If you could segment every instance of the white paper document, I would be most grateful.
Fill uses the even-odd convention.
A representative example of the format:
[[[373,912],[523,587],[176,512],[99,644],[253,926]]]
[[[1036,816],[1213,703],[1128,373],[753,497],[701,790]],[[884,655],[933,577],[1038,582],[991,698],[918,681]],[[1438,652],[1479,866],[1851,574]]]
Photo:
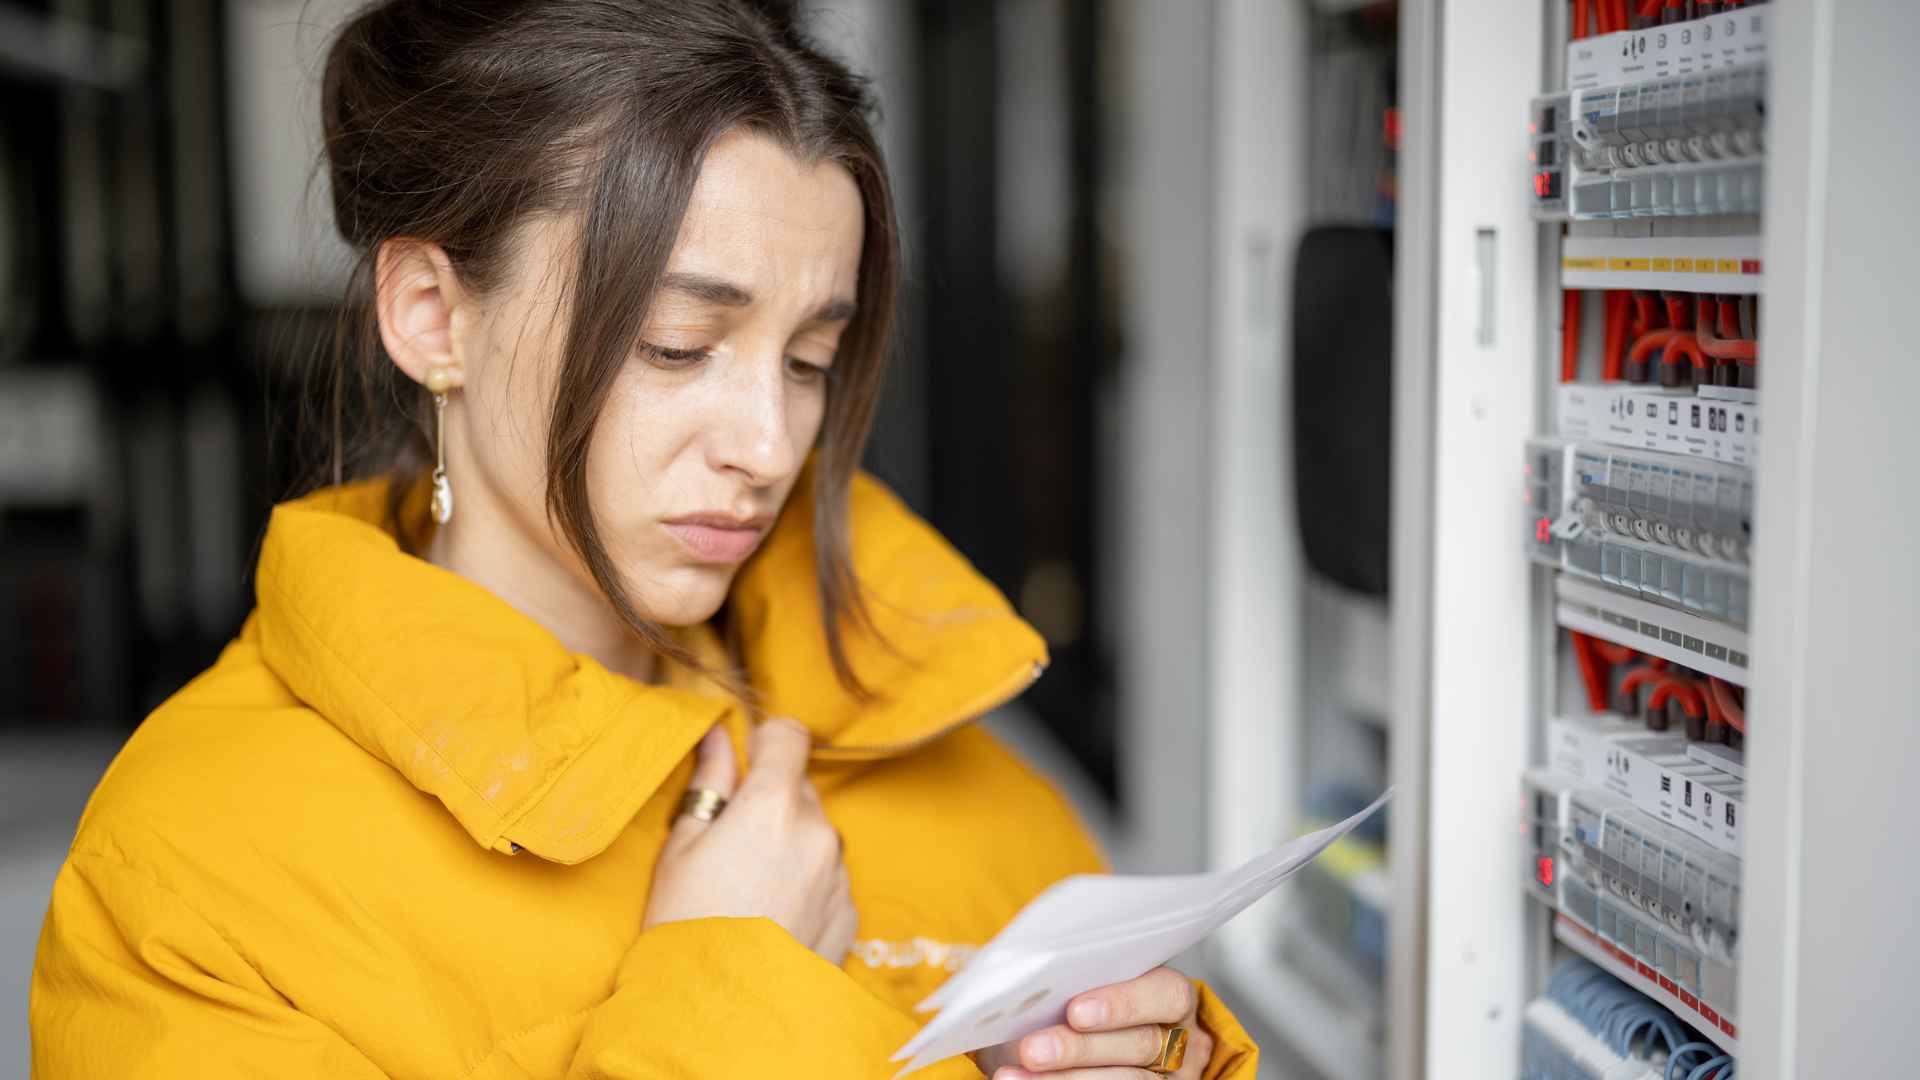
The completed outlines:
[[[1295,839],[1234,868],[1205,874],[1150,877],[1080,875],[1063,880],[1029,903],[953,977],[917,1006],[920,1012],[941,1012],[893,1055],[894,1062],[910,1058],[900,1076],[951,1056],[1002,1043],[1064,1021],[1066,1003],[1082,992],[1144,975],[1198,942],[1280,884],[1379,809],[1393,795],[1390,789],[1364,810],[1335,825]]]

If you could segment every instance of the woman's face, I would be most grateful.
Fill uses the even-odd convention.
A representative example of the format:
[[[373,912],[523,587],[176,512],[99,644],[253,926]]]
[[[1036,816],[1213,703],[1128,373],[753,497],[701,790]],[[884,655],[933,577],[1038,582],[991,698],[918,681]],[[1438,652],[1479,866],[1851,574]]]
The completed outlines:
[[[602,540],[642,615],[671,626],[708,620],[784,504],[822,425],[834,355],[853,310],[863,236],[863,202],[851,175],[837,163],[805,164],[763,135],[731,133],[716,143],[705,161],[637,351],[621,369],[599,419],[588,460],[589,489]],[[465,378],[449,409],[449,474],[455,490],[455,512],[436,547],[534,617],[564,618],[561,592],[584,593],[606,608],[586,569],[546,515],[546,434],[567,311],[558,283],[571,271],[578,218],[548,218],[525,225],[509,281],[450,316],[450,339]]]

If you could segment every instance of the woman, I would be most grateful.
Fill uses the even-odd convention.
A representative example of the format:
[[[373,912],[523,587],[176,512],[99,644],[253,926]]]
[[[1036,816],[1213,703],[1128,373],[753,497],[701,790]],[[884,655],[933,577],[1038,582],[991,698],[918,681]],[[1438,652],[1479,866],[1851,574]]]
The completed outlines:
[[[334,486],[275,509],[257,567],[257,608],[217,663],[148,718],[101,782],[56,886],[32,988],[37,1076],[552,1077],[890,1075],[887,1057],[914,1032],[913,1007],[1038,891],[1100,859],[1056,794],[968,721],[1021,692],[1045,663],[1044,647],[990,585],[856,466],[870,427],[899,274],[893,208],[859,80],[738,0],[585,0],[463,5],[404,0],[370,6],[342,30],[326,62],[323,106],[336,224],[364,259],[349,290],[328,430]],[[1183,1055],[1176,1076],[1251,1076],[1256,1051],[1216,999],[1164,969],[1075,999],[1066,1024],[924,1074],[1124,1078]]]

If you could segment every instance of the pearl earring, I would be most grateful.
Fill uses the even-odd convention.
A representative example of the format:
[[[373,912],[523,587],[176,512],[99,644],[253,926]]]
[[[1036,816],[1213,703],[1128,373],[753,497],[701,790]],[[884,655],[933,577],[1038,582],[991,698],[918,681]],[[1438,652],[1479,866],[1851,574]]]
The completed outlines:
[[[435,411],[435,442],[436,464],[432,474],[433,490],[430,505],[431,516],[437,525],[444,525],[450,520],[453,509],[453,492],[446,472],[444,456],[444,418],[448,392],[454,383],[451,366],[436,364],[429,367],[424,381],[426,387],[433,395]]]

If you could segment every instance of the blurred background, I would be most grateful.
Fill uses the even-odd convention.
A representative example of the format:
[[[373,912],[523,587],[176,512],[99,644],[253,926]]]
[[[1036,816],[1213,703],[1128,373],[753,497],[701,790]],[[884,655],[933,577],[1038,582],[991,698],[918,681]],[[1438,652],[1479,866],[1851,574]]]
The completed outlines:
[[[1189,871],[1352,811],[1385,786],[1387,773],[1389,351],[1397,138],[1395,4],[1342,0],[807,0],[796,9],[820,39],[876,80],[911,266],[903,340],[868,463],[996,582],[1051,643],[1053,668],[993,725],[1068,790],[1125,870]],[[343,0],[0,0],[0,749],[0,1078],[25,1075],[26,984],[48,889],[91,785],[142,716],[213,660],[251,606],[251,561],[270,505],[292,493],[289,416],[348,264],[330,223],[316,143],[317,65]],[[1273,1076],[1380,1073],[1386,833],[1376,826],[1312,868],[1288,902],[1256,908],[1200,966],[1265,1039]]]

